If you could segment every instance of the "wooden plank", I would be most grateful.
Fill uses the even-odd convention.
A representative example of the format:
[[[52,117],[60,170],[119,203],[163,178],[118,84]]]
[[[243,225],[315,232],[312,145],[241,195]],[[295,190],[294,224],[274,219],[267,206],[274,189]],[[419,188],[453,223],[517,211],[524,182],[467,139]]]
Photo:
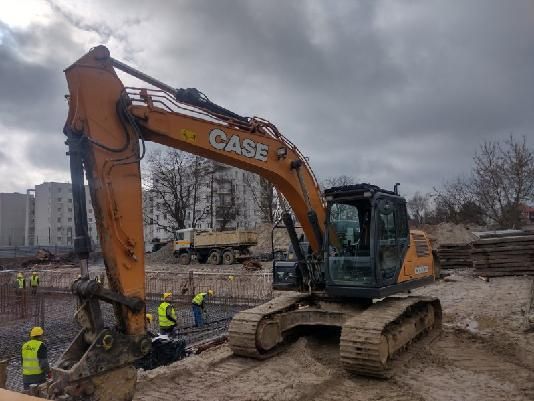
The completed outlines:
[[[475,258],[472,259],[475,260],[505,260],[503,261],[510,260],[517,260],[532,261],[533,257],[530,255],[519,255],[515,254],[509,255],[505,254],[503,255],[486,255]]]
[[[534,271],[520,272],[506,272],[486,271],[482,271],[484,272],[477,271],[477,274],[487,277],[493,277],[514,276],[532,276],[534,275]]]
[[[473,248],[472,253],[482,252],[487,251],[495,251],[510,250],[521,251],[525,250],[526,251],[530,251],[534,250],[534,244],[527,245],[521,244],[503,244],[499,245],[494,245],[486,247],[477,247]]]
[[[491,244],[508,243],[512,243],[521,242],[530,243],[534,242],[534,236],[511,236],[513,237],[496,238],[482,239],[476,240],[478,241],[473,242],[473,246],[486,245]]]
[[[518,264],[512,265],[489,265],[485,264],[487,265],[474,265],[475,270],[521,270],[530,271],[530,270],[534,271],[534,266],[532,267],[527,266]]]

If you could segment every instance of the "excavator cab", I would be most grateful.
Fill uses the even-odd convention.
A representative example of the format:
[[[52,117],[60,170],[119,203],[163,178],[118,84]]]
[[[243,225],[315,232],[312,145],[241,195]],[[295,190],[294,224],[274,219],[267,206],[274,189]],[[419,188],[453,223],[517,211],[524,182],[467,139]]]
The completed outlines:
[[[415,255],[408,253],[410,246],[410,234],[405,199],[395,191],[389,191],[370,184],[358,184],[332,188],[325,190],[326,206],[326,217],[322,253],[314,262],[320,266],[320,279],[313,283],[315,289],[324,289],[329,296],[362,299],[380,298],[420,286],[433,280],[432,275],[427,274],[431,269],[428,259],[422,259],[431,254],[430,244],[425,238],[414,240]],[[299,245],[301,252],[301,261],[275,261],[273,267],[273,278],[274,288],[278,290],[301,290],[307,286],[302,280],[303,275],[301,266],[306,263],[309,267],[313,262],[309,251],[305,253],[303,247]]]
[[[324,191],[327,202],[327,217],[324,246],[324,271],[326,283],[326,290],[329,295],[336,296],[360,298],[380,298],[401,290],[396,284],[409,243],[409,233],[405,199],[395,192],[386,190],[370,184],[360,184],[333,188]]]

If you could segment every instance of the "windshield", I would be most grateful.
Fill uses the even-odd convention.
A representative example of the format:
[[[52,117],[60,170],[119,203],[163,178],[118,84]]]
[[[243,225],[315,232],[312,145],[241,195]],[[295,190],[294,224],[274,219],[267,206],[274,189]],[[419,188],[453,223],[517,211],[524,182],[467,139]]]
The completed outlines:
[[[369,202],[364,200],[358,200],[345,203],[332,203],[329,208],[329,260],[328,265],[330,277],[335,283],[367,286],[375,283],[370,261],[370,226],[371,206]]]

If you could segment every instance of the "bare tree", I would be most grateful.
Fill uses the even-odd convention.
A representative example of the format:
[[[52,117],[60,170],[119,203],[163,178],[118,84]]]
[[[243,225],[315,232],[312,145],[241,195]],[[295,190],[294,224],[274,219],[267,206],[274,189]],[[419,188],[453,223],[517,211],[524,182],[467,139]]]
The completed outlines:
[[[322,189],[343,186],[356,184],[356,180],[352,177],[347,175],[340,175],[338,176],[334,176],[326,178],[322,180],[321,185]]]
[[[414,196],[407,201],[407,207],[411,217],[416,223],[418,225],[425,224],[425,220],[429,214],[430,208],[430,194],[421,194],[419,191],[414,194]]]
[[[480,223],[485,220],[503,228],[517,227],[521,225],[521,205],[534,199],[534,152],[528,148],[525,136],[518,142],[512,135],[510,138],[502,142],[488,141],[483,143],[473,158],[474,162],[471,177],[467,178],[459,178],[451,183],[446,183],[443,188],[435,191],[436,215],[440,214],[454,222],[473,222]]]
[[[209,179],[209,164],[205,159],[172,149],[154,151],[148,155],[144,181],[145,191],[145,211],[145,223],[158,227],[171,234],[179,229],[186,228],[186,223],[189,219],[194,228],[198,221],[206,216],[208,210],[197,210],[197,205],[200,194],[200,189],[207,187]]]
[[[254,204],[258,209],[260,213],[260,220],[264,223],[274,223],[277,207],[277,192],[272,184],[266,179],[253,174],[246,174],[244,180],[251,193]]]
[[[472,190],[480,206],[484,210],[487,217],[496,224],[503,227],[517,227],[521,225],[521,204],[534,198],[534,154],[528,147],[524,136],[521,141],[516,141],[512,135],[504,143],[488,141],[484,143],[474,157]]]

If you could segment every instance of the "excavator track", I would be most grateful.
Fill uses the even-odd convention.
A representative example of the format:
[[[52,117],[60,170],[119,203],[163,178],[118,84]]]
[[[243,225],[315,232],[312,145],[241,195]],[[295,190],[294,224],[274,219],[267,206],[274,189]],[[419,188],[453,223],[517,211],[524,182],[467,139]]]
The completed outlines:
[[[274,338],[273,342],[276,342],[271,349],[262,349],[261,342],[258,337],[262,335],[257,332],[269,321],[270,316],[290,310],[298,307],[299,302],[307,298],[308,294],[300,294],[298,295],[286,295],[278,297],[264,304],[258,306],[254,308],[243,311],[235,315],[230,324],[229,331],[229,345],[235,355],[262,359],[269,358],[274,353],[279,352],[279,347],[274,346],[282,341],[278,333],[274,333],[270,336]]]
[[[347,320],[343,326],[340,341],[340,354],[341,362],[344,368],[357,374],[379,378],[390,378],[393,373],[393,359],[414,340],[424,335],[439,332],[441,328],[442,313],[439,299],[427,297],[411,297],[401,298],[391,297],[374,304],[363,312]]]

